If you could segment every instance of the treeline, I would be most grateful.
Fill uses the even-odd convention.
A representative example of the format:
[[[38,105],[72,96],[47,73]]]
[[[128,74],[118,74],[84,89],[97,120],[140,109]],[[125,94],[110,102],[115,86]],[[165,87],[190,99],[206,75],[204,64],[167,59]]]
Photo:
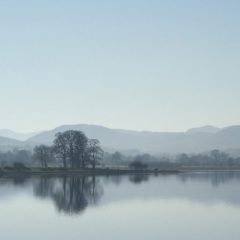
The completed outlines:
[[[227,167],[236,166],[240,167],[240,157],[232,157],[226,153],[218,150],[214,150],[207,153],[195,154],[181,154],[174,156],[155,156],[148,154],[140,154],[136,156],[125,156],[119,152],[116,152],[112,154],[106,153],[103,162],[107,165],[123,166],[127,167],[136,168],[143,168],[141,169],[150,168],[173,168],[196,167]]]
[[[197,154],[181,154],[174,156],[155,156],[148,154],[141,154],[133,156],[127,156],[119,152],[111,153],[104,152],[101,147],[100,142],[96,139],[88,139],[84,133],[80,131],[69,130],[65,132],[56,134],[54,141],[52,146],[42,145],[36,146],[33,150],[33,152],[26,150],[19,150],[15,149],[12,151],[0,152],[0,168],[5,168],[12,167],[20,169],[27,167],[38,167],[45,168],[54,167],[66,169],[68,168],[73,169],[96,168],[97,164],[101,163],[102,167],[107,168],[113,168],[150,169],[163,169],[174,168],[197,167],[205,168],[218,167],[240,167],[240,157],[232,157],[226,153],[218,150],[214,150],[207,153]]]
[[[210,152],[203,154],[195,154],[193,155],[181,154],[177,156],[175,162],[180,165],[183,166],[227,166],[225,167],[232,166],[239,166],[240,164],[240,157],[232,157],[226,153],[218,150],[214,150]]]

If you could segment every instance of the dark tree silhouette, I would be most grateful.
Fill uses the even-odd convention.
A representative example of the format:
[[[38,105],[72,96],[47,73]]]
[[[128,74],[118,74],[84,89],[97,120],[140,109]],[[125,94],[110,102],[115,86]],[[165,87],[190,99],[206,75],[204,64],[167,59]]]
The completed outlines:
[[[65,169],[68,165],[72,168],[80,168],[80,167],[84,168],[85,166],[85,154],[87,146],[88,140],[84,133],[80,131],[68,130],[70,131],[66,131],[63,133],[58,133],[54,141],[54,150],[57,156],[61,159],[63,163],[63,166]]]
[[[129,164],[129,166],[131,169],[142,170],[146,169],[148,166],[140,161],[138,160],[136,160],[132,162]]]
[[[52,160],[53,157],[52,152],[52,148],[48,146],[43,145],[39,145],[34,148],[34,153],[33,155],[34,159],[35,159],[40,162],[40,163],[43,168],[47,168],[48,167],[48,163]]]
[[[86,163],[85,154],[87,150],[88,139],[87,138],[83,132],[77,131],[72,131],[73,135],[73,152],[74,156],[72,160],[73,161],[72,166],[73,167],[74,167],[81,168],[79,167],[85,168]]]
[[[66,168],[67,168],[67,164],[68,148],[68,136],[66,134],[62,133],[57,133],[55,137],[54,143],[54,147],[53,147],[55,154],[56,152],[57,157],[61,159],[63,164],[63,167]]]
[[[88,142],[87,152],[88,158],[91,164],[93,169],[97,168],[96,167],[96,163],[103,158],[103,155],[104,153],[101,147],[100,146],[100,142],[96,139],[90,139]]]

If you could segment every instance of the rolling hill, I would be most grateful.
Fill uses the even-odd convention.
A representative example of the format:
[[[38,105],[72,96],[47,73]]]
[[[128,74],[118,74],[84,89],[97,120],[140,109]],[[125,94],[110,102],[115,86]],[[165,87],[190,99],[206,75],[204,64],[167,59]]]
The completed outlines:
[[[38,144],[42,143],[47,144],[51,144],[56,133],[65,131],[70,129],[83,131],[89,138],[95,138],[99,139],[104,147],[116,150],[137,150],[141,152],[158,153],[167,153],[174,154],[182,152],[193,153],[207,151],[214,149],[227,150],[236,149],[240,149],[240,126],[233,126],[221,129],[210,127],[203,127],[185,132],[167,133],[161,132],[135,131],[112,129],[95,125],[80,124],[78,125],[66,125],[58,127],[52,130],[46,131],[29,138],[26,142],[28,144]]]
[[[17,132],[7,129],[0,129],[0,136],[3,137],[11,139],[15,139],[20,141],[24,141],[33,136],[37,134],[38,133],[21,133]]]
[[[51,145],[56,133],[65,131],[70,129],[83,131],[89,138],[96,138],[100,140],[102,145],[106,151],[112,152],[118,150],[130,155],[139,153],[140,152],[145,152],[157,154],[164,153],[168,154],[187,153],[196,153],[208,151],[215,149],[237,153],[240,152],[240,126],[233,126],[221,129],[209,126],[199,128],[191,129],[186,132],[174,132],[176,133],[162,132],[136,131],[112,129],[96,125],[79,124],[77,125],[64,125],[51,130],[46,131],[33,135],[25,141],[21,141],[4,137],[0,137],[0,150],[17,147],[30,149],[39,144],[44,144]]]
[[[7,151],[12,149],[16,147],[22,148],[24,144],[24,143],[15,139],[14,139],[3,137],[0,136],[0,150],[3,151]]]

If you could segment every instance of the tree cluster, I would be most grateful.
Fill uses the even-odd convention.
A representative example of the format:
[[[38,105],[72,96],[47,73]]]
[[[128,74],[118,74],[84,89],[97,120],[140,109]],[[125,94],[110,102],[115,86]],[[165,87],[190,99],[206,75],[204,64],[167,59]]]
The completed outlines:
[[[227,153],[219,151],[220,150],[212,150],[211,152],[203,154],[195,154],[193,155],[181,154],[176,157],[176,163],[180,165],[187,166],[235,166],[240,165],[240,158],[234,158],[228,155]]]
[[[105,165],[110,166],[126,167],[138,169],[143,168],[140,163],[148,166],[148,168],[168,169],[175,168],[173,169],[184,167],[231,167],[235,166],[240,167],[240,157],[233,157],[224,152],[217,150],[213,150],[205,153],[193,154],[185,154],[185,153],[174,156],[169,156],[165,155],[159,156],[155,156],[148,154],[141,154],[134,156],[125,156],[119,152],[111,153],[105,153],[103,161]]]
[[[85,169],[90,164],[95,170],[97,162],[102,159],[103,153],[100,143],[97,139],[88,139],[84,133],[80,131],[69,130],[62,133],[57,133],[55,137],[53,146],[49,147],[44,145],[36,146],[34,150],[34,158],[39,161],[42,167],[46,168],[50,162],[56,159],[60,161],[63,168]]]

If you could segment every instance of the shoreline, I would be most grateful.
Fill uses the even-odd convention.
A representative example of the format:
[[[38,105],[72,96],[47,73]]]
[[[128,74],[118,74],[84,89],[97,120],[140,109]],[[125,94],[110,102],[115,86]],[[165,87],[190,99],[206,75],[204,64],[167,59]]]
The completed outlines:
[[[20,170],[10,169],[8,170],[1,170],[0,173],[0,177],[3,176],[14,176],[18,175],[31,176],[55,176],[74,175],[85,176],[89,176],[96,175],[94,176],[109,175],[123,175],[144,174],[160,174],[164,175],[169,174],[177,174],[181,172],[181,171],[174,169],[166,170],[168,169],[162,170],[141,170],[109,169],[79,169],[81,170],[75,169],[68,169],[64,170],[60,169],[34,169]]]
[[[0,177],[7,176],[27,176],[25,177],[32,176],[64,176],[68,175],[87,176],[100,176],[123,175],[152,175],[150,174],[159,175],[173,175],[182,173],[207,172],[215,172],[230,171],[228,172],[236,171],[240,171],[240,168],[190,168],[168,169],[156,169],[142,170],[120,169],[103,169],[99,168],[94,170],[92,169],[63,169],[50,168],[46,169],[23,169],[19,170],[15,169],[0,169]]]

